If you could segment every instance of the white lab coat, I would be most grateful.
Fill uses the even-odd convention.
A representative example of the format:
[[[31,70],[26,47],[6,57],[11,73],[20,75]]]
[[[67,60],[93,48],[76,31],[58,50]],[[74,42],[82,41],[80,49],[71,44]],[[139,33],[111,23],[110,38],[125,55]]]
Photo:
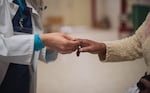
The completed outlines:
[[[40,58],[46,61],[45,58],[45,49],[44,49],[41,51],[36,51],[38,52],[33,51],[34,45],[34,35],[14,35],[14,33],[12,23],[12,19],[16,13],[18,9],[18,4],[17,6],[14,2],[13,4],[13,0],[0,0],[0,83],[2,83],[10,62],[13,63],[23,64],[30,65],[31,67],[31,73],[32,77],[31,86],[31,92],[29,93],[35,93],[36,91],[36,67],[39,58]],[[38,34],[42,33],[42,27],[40,19],[40,16],[35,8],[32,7],[28,1],[27,6],[28,6],[33,9],[32,10],[31,18],[32,16],[33,34],[38,33]],[[33,2],[35,1],[33,0],[32,0]]]

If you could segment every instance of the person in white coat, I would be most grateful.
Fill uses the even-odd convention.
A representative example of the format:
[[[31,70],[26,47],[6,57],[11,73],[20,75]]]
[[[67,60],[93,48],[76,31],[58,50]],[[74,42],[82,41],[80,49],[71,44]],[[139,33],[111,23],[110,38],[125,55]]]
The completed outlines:
[[[70,53],[71,53],[76,50],[79,44],[79,42],[63,33],[56,33],[42,34],[43,31],[41,23],[41,14],[43,7],[42,0],[0,0],[0,93],[36,93],[36,70],[38,59],[40,59],[43,61],[48,62],[47,58],[46,57],[46,49],[49,49],[57,51],[63,54]]]
[[[121,62],[125,61],[134,60],[143,57],[145,60],[146,65],[147,63],[147,71],[149,75],[150,73],[150,12],[149,12],[146,18],[146,19],[136,32],[134,35],[124,39],[120,40],[104,42],[96,42],[91,40],[85,39],[79,39],[81,47],[79,51],[82,52],[87,52],[95,54],[99,54],[98,55],[101,61],[106,62]],[[145,90],[140,92],[141,93],[150,93],[150,87]],[[146,82],[148,82],[150,83],[149,81]],[[149,92],[144,92],[147,91]]]

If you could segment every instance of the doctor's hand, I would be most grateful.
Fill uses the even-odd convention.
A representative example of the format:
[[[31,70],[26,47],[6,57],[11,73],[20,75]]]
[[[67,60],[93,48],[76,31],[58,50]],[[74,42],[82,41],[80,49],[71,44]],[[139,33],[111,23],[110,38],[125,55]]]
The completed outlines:
[[[80,43],[81,48],[78,50],[81,52],[88,52],[94,54],[99,54],[102,60],[104,60],[106,55],[106,45],[104,43],[96,42],[91,40],[85,39],[78,39],[78,40]]]
[[[48,34],[44,34],[40,35],[40,37],[46,47],[51,49],[56,50],[60,53],[62,54],[66,54],[74,52],[78,47],[80,43],[80,42],[69,36],[63,33],[46,33]]]

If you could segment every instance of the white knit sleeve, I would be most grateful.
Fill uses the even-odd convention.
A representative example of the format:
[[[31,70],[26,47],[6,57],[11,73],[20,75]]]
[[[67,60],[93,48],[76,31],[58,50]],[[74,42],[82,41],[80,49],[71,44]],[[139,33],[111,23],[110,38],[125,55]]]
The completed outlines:
[[[120,40],[113,41],[109,42],[105,42],[106,46],[107,46],[106,55],[106,60],[105,58],[104,62],[112,61],[110,62],[126,61],[129,60],[133,60],[139,58],[143,56],[142,50],[142,46],[141,41],[143,37],[143,33],[144,23],[143,23],[133,36],[131,36],[127,38]]]

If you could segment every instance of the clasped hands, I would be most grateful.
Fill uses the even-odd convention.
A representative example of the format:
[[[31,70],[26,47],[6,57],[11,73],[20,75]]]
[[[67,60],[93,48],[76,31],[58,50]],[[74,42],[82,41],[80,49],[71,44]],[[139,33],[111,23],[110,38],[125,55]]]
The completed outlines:
[[[64,54],[69,54],[73,52],[77,51],[77,56],[79,56],[80,52],[88,52],[94,54],[105,53],[106,51],[106,47],[104,43],[101,43],[86,39],[81,39],[73,38],[63,33],[46,33],[48,34],[44,34],[40,35],[40,37],[44,44],[47,48],[47,50],[57,50],[59,53]]]

